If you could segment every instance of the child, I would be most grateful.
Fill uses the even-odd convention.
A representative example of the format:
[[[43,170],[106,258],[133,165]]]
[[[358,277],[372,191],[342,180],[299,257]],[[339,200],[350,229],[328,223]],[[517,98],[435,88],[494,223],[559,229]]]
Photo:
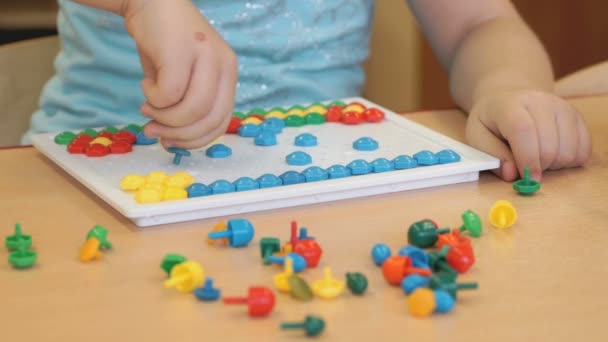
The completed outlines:
[[[81,0],[75,1],[59,0],[61,11],[57,20],[63,48],[56,61],[57,75],[49,81],[42,94],[40,110],[34,114],[31,128],[25,139],[32,133],[151,120],[145,129],[146,136],[161,137],[162,145],[195,148],[205,145],[224,132],[234,109],[296,104],[358,95],[364,81],[361,65],[367,56],[374,0]],[[543,170],[579,166],[588,159],[591,149],[589,133],[581,117],[573,107],[553,94],[553,77],[549,61],[541,45],[508,0],[410,0],[409,4],[443,65],[449,69],[453,97],[460,107],[469,113],[466,134],[469,144],[501,159],[501,166],[496,173],[510,182],[527,166],[535,180],[540,180]]]

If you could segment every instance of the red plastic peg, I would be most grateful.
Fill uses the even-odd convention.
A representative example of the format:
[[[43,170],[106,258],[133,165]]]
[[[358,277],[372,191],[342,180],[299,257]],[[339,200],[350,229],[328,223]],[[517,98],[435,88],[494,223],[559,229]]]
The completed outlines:
[[[416,274],[424,276],[431,276],[432,274],[431,269],[420,268],[416,268],[412,266],[412,262],[410,257],[404,256],[395,255],[388,258],[385,261],[382,265],[382,271],[384,276],[388,283],[394,286],[399,286],[404,278],[408,275],[412,274]]]
[[[316,240],[308,239],[310,240],[300,240],[293,248],[293,252],[294,252],[302,256],[306,261],[307,267],[316,267],[320,260],[322,254],[322,250]]]
[[[328,122],[338,122],[341,120],[342,114],[342,107],[338,106],[331,106],[331,108],[330,106],[325,114],[326,120]]]
[[[275,297],[273,292],[271,289],[264,287],[254,287],[249,288],[247,297],[228,297],[223,299],[224,304],[247,304],[249,309],[248,312],[249,316],[254,317],[260,317],[265,316],[272,312],[275,301]]]

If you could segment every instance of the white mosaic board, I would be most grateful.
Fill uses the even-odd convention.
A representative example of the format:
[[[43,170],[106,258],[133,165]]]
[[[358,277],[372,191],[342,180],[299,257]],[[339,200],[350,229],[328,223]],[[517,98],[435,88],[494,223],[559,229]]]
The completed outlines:
[[[64,146],[55,144],[53,140],[56,134],[42,134],[32,137],[33,145],[41,152],[122,214],[141,227],[184,221],[311,204],[478,180],[480,171],[497,168],[500,164],[497,159],[459,142],[453,140],[361,98],[349,98],[345,102],[357,101],[369,107],[375,107],[384,110],[387,119],[380,123],[365,123],[357,125],[346,125],[339,123],[329,123],[299,127],[286,127],[277,135],[278,145],[267,147],[256,146],[251,138],[244,138],[231,134],[223,137],[218,141],[232,148],[233,155],[226,159],[212,159],[206,156],[204,149],[193,152],[191,157],[184,157],[179,165],[173,165],[173,155],[167,152],[158,144],[144,146],[134,145],[133,152],[121,155],[110,155],[100,158],[69,154]],[[120,179],[129,174],[147,175],[150,171],[164,171],[170,175],[179,171],[186,171],[195,177],[196,181],[207,185],[218,179],[233,181],[244,176],[256,178],[266,173],[278,175],[290,170],[301,171],[310,166],[318,166],[325,169],[335,164],[346,165],[356,159],[363,159],[369,162],[381,157],[391,160],[400,155],[412,155],[422,150],[428,150],[435,153],[450,148],[462,157],[459,162],[429,166],[308,183],[201,197],[150,204],[140,204],[135,201],[133,194],[122,191],[119,187]],[[285,156],[296,150],[304,151],[312,156],[313,163],[306,166],[291,166],[286,163]],[[376,151],[356,151],[352,146],[353,142],[364,135],[377,140],[380,146]],[[318,137],[318,145],[314,147],[298,147],[294,145],[294,138],[305,131]]]

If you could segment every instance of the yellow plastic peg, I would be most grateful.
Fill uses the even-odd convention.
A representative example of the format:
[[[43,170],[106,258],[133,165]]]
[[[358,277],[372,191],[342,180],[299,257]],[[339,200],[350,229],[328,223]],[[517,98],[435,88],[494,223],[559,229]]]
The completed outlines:
[[[87,239],[80,251],[80,262],[88,262],[95,259],[99,259],[102,257],[102,253],[100,251],[100,241],[96,238],[92,237]]]
[[[186,261],[176,265],[171,270],[170,278],[164,282],[165,288],[175,288],[181,292],[191,292],[196,288],[202,286],[205,280],[205,274],[204,270],[199,263],[192,261]]]
[[[228,238],[212,239],[207,238],[207,243],[210,245],[227,246],[229,243]],[[211,231],[214,232],[224,231],[227,230],[227,221],[223,221],[218,223],[213,227]]]
[[[489,218],[492,225],[497,228],[508,228],[512,226],[515,222],[517,218],[517,214],[515,209],[512,204],[508,201],[504,200],[498,200],[493,206],[490,211]]]
[[[284,264],[284,272],[278,274],[273,277],[274,283],[276,288],[280,291],[289,293],[291,290],[288,279],[294,273],[293,268],[293,263],[291,258],[286,258]]]
[[[324,278],[314,282],[311,287],[313,293],[317,296],[321,298],[327,299],[331,299],[336,297],[340,295],[345,289],[345,282],[332,277],[332,271],[330,267],[324,267]]]

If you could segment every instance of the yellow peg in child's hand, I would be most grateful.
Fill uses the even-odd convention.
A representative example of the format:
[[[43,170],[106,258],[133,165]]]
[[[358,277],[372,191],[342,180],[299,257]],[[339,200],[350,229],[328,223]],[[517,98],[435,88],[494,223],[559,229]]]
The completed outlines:
[[[275,287],[279,290],[283,292],[290,292],[291,288],[288,280],[290,275],[294,274],[293,267],[293,262],[291,258],[286,258],[284,264],[284,272],[278,274],[274,276],[273,280],[274,280]]]
[[[196,288],[202,286],[205,280],[205,274],[204,270],[199,263],[192,261],[186,261],[176,265],[171,270],[170,278],[164,282],[165,288],[175,288],[181,292],[191,292]]]
[[[330,267],[324,267],[324,278],[314,282],[311,287],[314,294],[319,297],[326,299],[330,299],[334,298],[338,296],[344,291],[345,287],[345,282],[336,279],[332,277],[332,272]]]

